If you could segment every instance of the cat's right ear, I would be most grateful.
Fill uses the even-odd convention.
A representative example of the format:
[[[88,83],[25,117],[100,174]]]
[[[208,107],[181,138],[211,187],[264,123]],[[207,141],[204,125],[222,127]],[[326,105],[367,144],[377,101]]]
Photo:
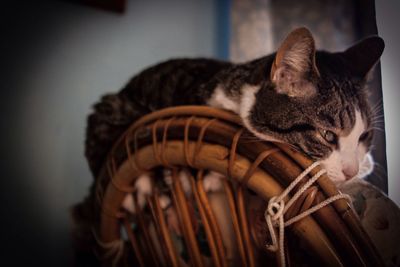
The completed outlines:
[[[292,31],[281,44],[277,52],[271,69],[270,78],[275,83],[276,93],[285,94],[291,97],[308,97],[313,95],[316,93],[316,89],[312,82],[314,78],[319,77],[319,73],[315,63],[315,43],[311,33],[307,28],[302,27]]]
[[[383,39],[378,36],[372,36],[364,39],[360,41],[345,51],[343,53],[345,59],[348,63],[351,69],[353,75],[363,78],[367,79],[373,68],[379,60],[383,52],[385,45]]]

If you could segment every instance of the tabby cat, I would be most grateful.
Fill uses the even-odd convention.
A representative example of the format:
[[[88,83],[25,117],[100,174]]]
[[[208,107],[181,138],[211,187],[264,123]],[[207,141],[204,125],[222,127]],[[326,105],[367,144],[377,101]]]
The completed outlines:
[[[369,151],[373,134],[372,112],[367,100],[366,82],[368,74],[379,59],[384,49],[384,41],[376,36],[366,38],[343,52],[332,53],[316,50],[314,40],[309,30],[305,28],[298,28],[287,36],[276,53],[246,63],[236,64],[209,59],[182,59],[172,60],[150,67],[133,78],[119,93],[106,95],[94,107],[94,112],[89,116],[86,140],[86,155],[93,175],[97,176],[111,146],[130,124],[142,116],[156,110],[171,106],[184,105],[207,105],[230,110],[240,115],[246,128],[260,139],[288,143],[316,160],[321,160],[333,181],[339,183],[355,176],[364,176],[372,170],[373,164]]]

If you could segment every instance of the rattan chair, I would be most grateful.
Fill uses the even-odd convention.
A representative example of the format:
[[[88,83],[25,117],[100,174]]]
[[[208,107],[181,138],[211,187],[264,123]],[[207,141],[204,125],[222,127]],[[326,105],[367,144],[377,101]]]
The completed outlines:
[[[89,196],[80,209],[92,213],[90,223],[84,228],[95,241],[94,248],[104,266],[262,266],[283,265],[282,260],[266,250],[265,245],[272,241],[266,224],[262,221],[255,222],[248,214],[247,199],[256,197],[267,203],[270,198],[281,194],[289,184],[314,162],[288,145],[266,142],[257,140],[243,128],[239,117],[229,112],[204,106],[180,106],[154,112],[136,121],[115,144]],[[285,264],[291,266],[378,266],[383,266],[380,256],[363,229],[349,202],[345,199],[339,199],[285,228],[285,245],[278,250],[285,252]],[[140,174],[161,166],[171,169],[173,174],[173,184],[171,188],[172,203],[178,214],[186,256],[179,252],[173,237],[167,225],[164,212],[160,205],[157,188],[147,199],[147,206],[142,208],[135,202],[136,214],[130,214],[121,207],[126,194],[135,193],[134,182]],[[223,180],[224,196],[229,204],[229,225],[234,231],[235,261],[229,260],[221,231],[227,225],[221,225],[218,221],[202,182],[203,172],[211,170],[224,174],[229,179]],[[324,173],[316,182],[303,193],[284,215],[285,221],[327,199],[340,194]],[[183,191],[181,183],[176,174],[182,168],[190,168],[194,174],[190,179],[192,195],[188,197]],[[195,209],[203,229],[208,253],[205,254],[193,223],[191,206]],[[293,190],[298,190],[309,178],[321,170],[317,165]]]

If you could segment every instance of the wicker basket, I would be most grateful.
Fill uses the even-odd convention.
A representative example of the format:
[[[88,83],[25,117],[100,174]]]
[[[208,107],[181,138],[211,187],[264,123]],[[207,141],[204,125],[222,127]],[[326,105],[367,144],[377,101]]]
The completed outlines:
[[[268,234],[261,235],[256,223],[248,213],[247,198],[254,197],[248,191],[255,192],[256,198],[265,201],[279,194],[305,169],[314,162],[287,145],[259,141],[243,129],[240,118],[230,112],[203,106],[182,106],[157,111],[142,118],[133,124],[114,145],[89,197],[80,207],[81,212],[86,211],[91,213],[89,224],[85,228],[94,237],[97,253],[103,265],[134,266],[244,266],[273,265],[282,263],[267,253],[264,246],[268,241]],[[288,265],[297,266],[301,264],[324,266],[383,266],[382,261],[348,202],[340,199],[286,228],[285,257]],[[178,214],[186,255],[178,251],[174,238],[168,229],[164,212],[160,206],[157,188],[147,199],[147,207],[141,210],[136,202],[136,213],[132,215],[123,210],[121,204],[127,193],[135,194],[133,184],[140,174],[161,166],[173,170],[173,184],[171,188],[172,203]],[[203,187],[203,170],[213,170],[231,178],[223,181],[225,198],[228,204],[231,226],[235,235],[236,261],[227,257],[227,247],[221,233],[224,226],[219,224],[209,198]],[[285,215],[287,219],[338,193],[336,188],[324,174],[314,185],[306,191]],[[182,186],[175,174],[182,167],[189,167],[194,173],[190,180],[193,194],[188,198],[183,191]],[[191,214],[193,207],[196,211],[204,233],[208,254],[204,255]],[[310,176],[320,171],[318,167],[311,171]],[[306,177],[295,189],[306,183]]]

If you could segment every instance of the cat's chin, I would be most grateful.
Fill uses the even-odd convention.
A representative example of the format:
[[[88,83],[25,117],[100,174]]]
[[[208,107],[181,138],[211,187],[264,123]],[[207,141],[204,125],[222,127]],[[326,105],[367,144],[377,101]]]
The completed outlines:
[[[328,170],[327,172],[328,176],[333,183],[337,186],[339,186],[347,181],[345,176],[341,173],[338,173],[334,171],[330,171]]]

